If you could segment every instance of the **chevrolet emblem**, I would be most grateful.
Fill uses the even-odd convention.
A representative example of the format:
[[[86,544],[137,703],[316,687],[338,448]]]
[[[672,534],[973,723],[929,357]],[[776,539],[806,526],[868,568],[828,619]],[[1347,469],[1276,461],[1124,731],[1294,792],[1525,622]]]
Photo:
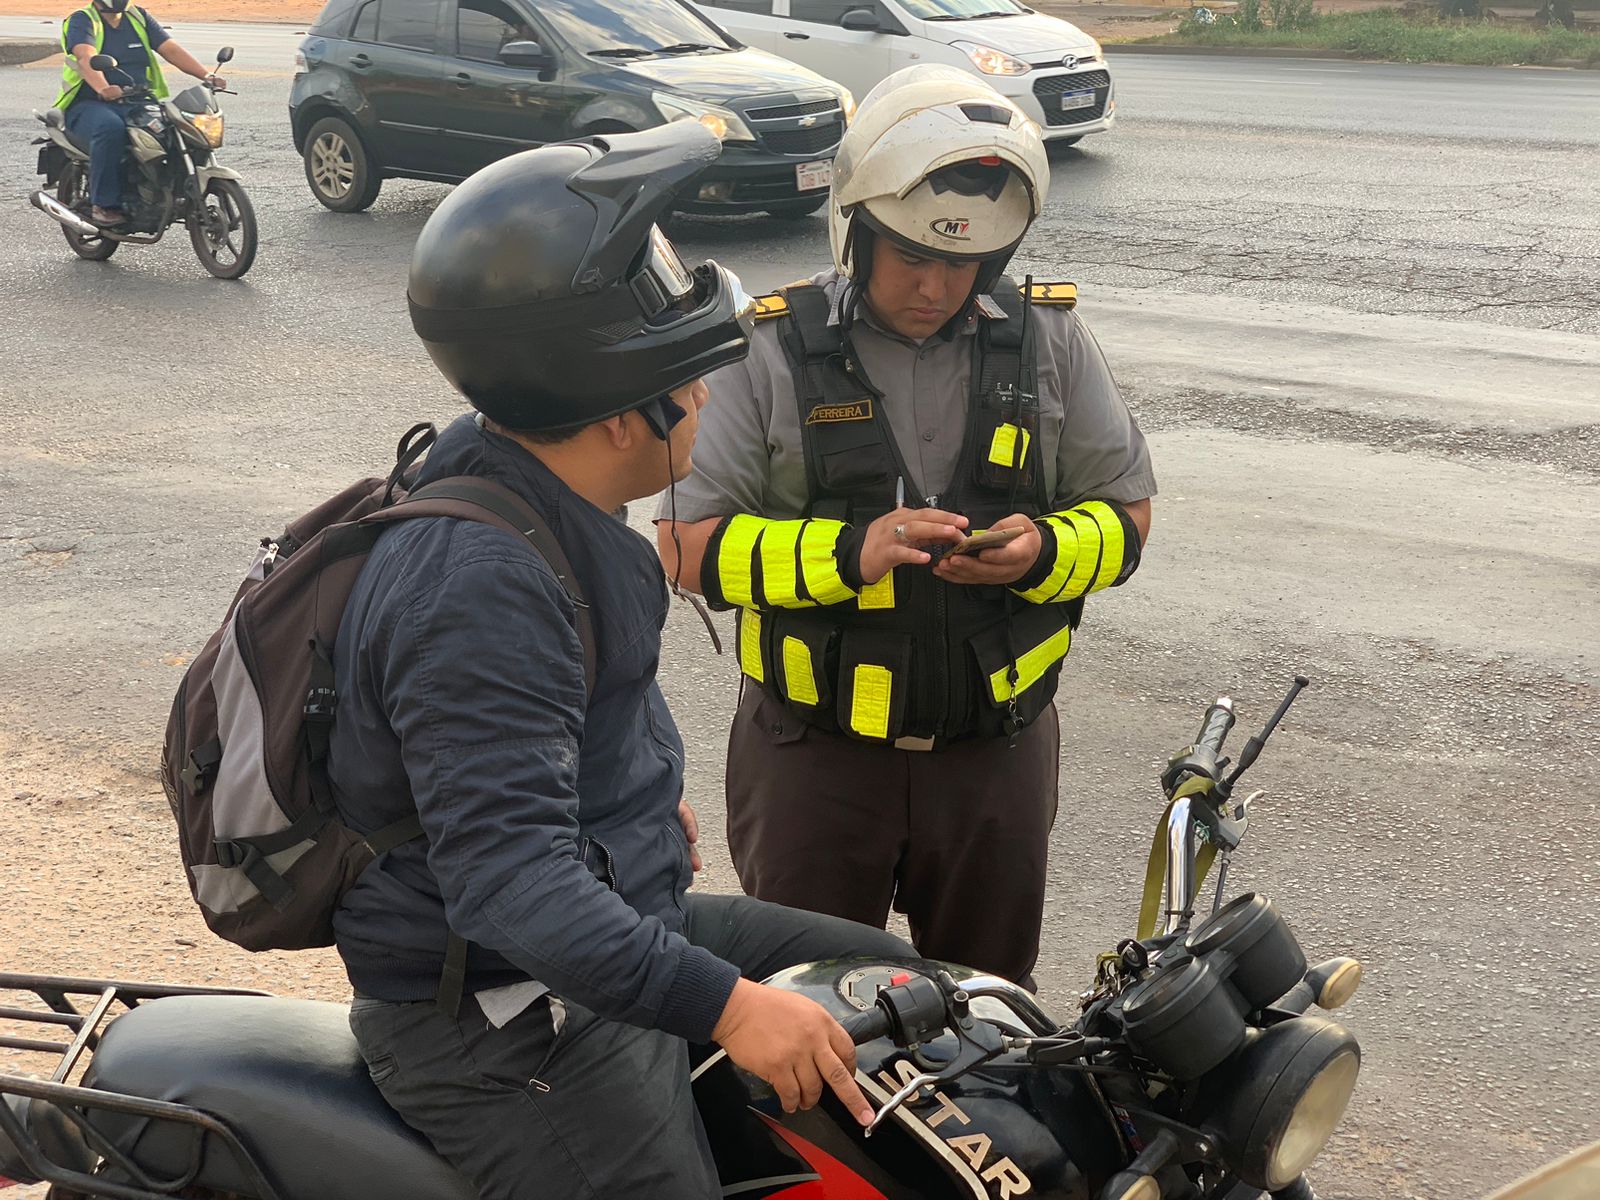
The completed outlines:
[[[814,115],[809,115],[799,118],[798,123],[799,127],[804,128],[808,128],[815,125],[818,118]]]

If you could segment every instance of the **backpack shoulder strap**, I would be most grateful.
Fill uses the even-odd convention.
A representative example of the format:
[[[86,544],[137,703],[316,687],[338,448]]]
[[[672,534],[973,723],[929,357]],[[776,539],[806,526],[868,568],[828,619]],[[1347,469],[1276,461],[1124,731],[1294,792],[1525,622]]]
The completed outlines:
[[[480,477],[456,476],[424,485],[399,502],[369,515],[363,522],[377,523],[427,517],[450,517],[494,525],[525,538],[545,560],[576,607],[576,630],[583,648],[586,689],[592,694],[596,682],[597,656],[593,625],[588,605],[568,557],[542,517],[529,504],[504,485]]]

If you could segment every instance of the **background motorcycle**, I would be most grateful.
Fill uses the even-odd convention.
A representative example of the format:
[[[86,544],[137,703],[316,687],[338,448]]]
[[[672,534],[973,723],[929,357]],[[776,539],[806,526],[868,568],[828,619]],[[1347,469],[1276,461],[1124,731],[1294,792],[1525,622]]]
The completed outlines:
[[[859,1046],[857,1079],[879,1110],[866,1134],[830,1095],[813,1111],[786,1115],[767,1085],[734,1069],[721,1050],[704,1057],[694,1073],[696,1096],[727,1194],[755,1200],[975,1200],[1242,1200],[1268,1192],[1278,1200],[1313,1200],[1303,1173],[1337,1127],[1356,1083],[1361,1051],[1349,1031],[1309,1009],[1339,1007],[1357,990],[1361,968],[1348,958],[1310,968],[1293,935],[1264,896],[1216,897],[1211,915],[1190,931],[1199,879],[1214,852],[1226,863],[1248,825],[1248,802],[1233,804],[1231,791],[1305,681],[1300,679],[1263,733],[1249,740],[1231,774],[1220,749],[1234,717],[1226,697],[1208,710],[1199,739],[1172,759],[1162,779],[1169,801],[1152,858],[1146,920],[1166,893],[1163,928],[1103,954],[1076,1021],[1064,1028],[1015,984],[930,961],[847,960],[795,966],[769,982],[810,995],[841,1020]],[[474,1190],[384,1104],[356,1050],[345,1006],[236,991],[1,974],[0,987],[34,993],[51,1010],[0,1008],[0,1018],[44,1022],[73,1031],[70,1043],[0,1036],[0,1045],[61,1054],[49,1081],[0,1074],[0,1175],[52,1183],[51,1198],[248,1197],[261,1200],[472,1200]],[[93,1051],[78,1085],[66,1082]]]
[[[32,204],[59,222],[69,245],[82,258],[97,261],[109,258],[121,243],[156,244],[172,224],[186,224],[195,253],[206,270],[218,278],[238,279],[253,265],[258,243],[256,217],[238,174],[216,162],[215,151],[223,144],[224,122],[211,84],[199,83],[164,101],[119,69],[113,56],[101,54],[90,59],[90,65],[123,88],[122,111],[127,128],[127,223],[106,229],[89,221],[89,144],[67,130],[63,111],[53,108],[36,116],[46,127],[46,136],[39,139],[38,170],[48,186],[31,194]],[[232,47],[223,47],[216,56],[219,67],[233,58]]]

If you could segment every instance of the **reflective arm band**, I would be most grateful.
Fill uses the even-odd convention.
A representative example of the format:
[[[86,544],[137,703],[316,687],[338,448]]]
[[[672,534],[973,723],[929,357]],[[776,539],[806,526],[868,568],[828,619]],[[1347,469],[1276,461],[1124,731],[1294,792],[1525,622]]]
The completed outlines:
[[[1053,536],[1053,562],[1038,583],[1017,591],[1018,595],[1032,603],[1041,604],[1076,600],[1089,593],[1124,582],[1136,569],[1140,555],[1139,534],[1121,505],[1111,501],[1086,501],[1072,509],[1040,518],[1037,523]]]
[[[853,598],[856,593],[842,579],[834,549],[846,525],[837,521],[807,519],[773,520],[741,513],[720,523],[708,542],[702,565],[702,583],[707,601],[717,608],[739,607],[761,609],[808,607],[819,604],[832,604]]]

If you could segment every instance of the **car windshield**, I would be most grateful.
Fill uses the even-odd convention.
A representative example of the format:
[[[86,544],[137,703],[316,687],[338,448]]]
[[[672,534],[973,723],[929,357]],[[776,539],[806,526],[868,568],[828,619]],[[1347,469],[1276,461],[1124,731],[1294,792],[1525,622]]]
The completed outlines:
[[[922,20],[945,21],[1010,16],[1023,14],[1032,10],[1013,0],[900,0],[904,7],[915,17]]]
[[[703,48],[720,51],[735,49],[717,28],[675,0],[540,0],[537,9],[540,16],[548,20],[571,46],[580,53],[622,58],[662,53],[689,53]]]

